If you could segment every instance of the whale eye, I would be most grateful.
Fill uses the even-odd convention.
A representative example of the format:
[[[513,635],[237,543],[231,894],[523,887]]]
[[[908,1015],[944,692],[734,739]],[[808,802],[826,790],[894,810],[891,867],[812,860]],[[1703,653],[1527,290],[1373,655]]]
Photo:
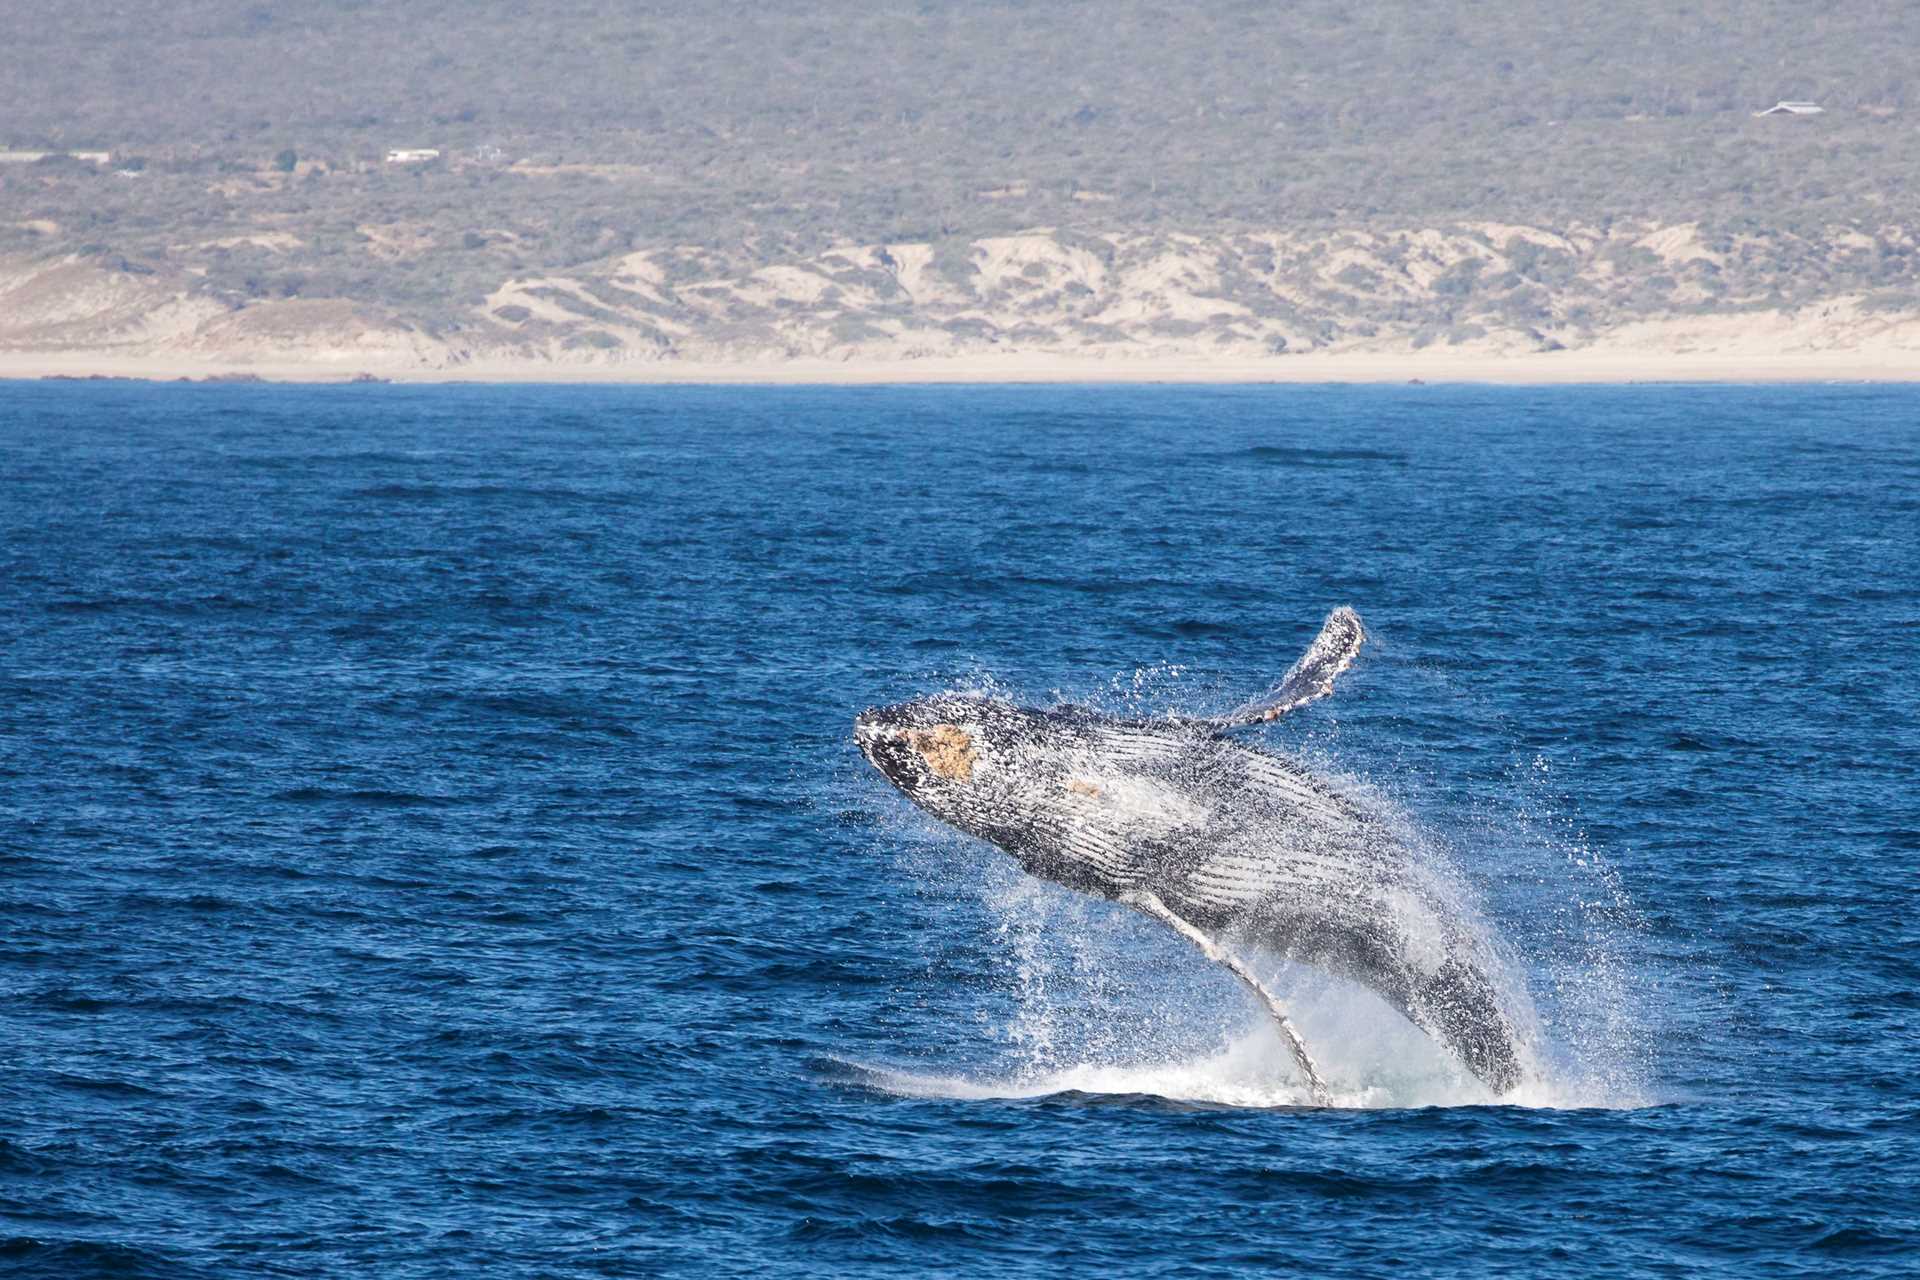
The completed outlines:
[[[956,725],[938,724],[927,729],[910,731],[907,735],[908,744],[923,757],[931,771],[939,777],[962,782],[970,781],[978,756],[971,735]]]

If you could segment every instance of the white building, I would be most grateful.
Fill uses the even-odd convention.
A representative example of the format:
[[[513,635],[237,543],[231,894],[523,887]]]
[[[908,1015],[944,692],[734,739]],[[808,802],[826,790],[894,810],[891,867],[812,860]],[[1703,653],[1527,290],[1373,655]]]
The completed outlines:
[[[1825,109],[1815,103],[1800,101],[1788,101],[1782,100],[1772,107],[1753,113],[1756,118],[1783,115],[1792,115],[1797,116],[1822,114]]]
[[[396,148],[387,150],[385,157],[386,162],[390,164],[420,164],[439,159],[442,153],[437,149],[406,149]]]

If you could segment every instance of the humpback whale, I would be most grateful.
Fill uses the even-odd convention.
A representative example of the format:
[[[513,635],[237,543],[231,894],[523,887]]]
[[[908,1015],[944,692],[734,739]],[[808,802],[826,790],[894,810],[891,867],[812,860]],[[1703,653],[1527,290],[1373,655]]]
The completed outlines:
[[[1316,1103],[1330,1097],[1313,1057],[1280,1002],[1233,950],[1244,942],[1364,984],[1440,1044],[1497,1095],[1513,1089],[1523,1078],[1517,1035],[1498,995],[1491,960],[1453,898],[1379,813],[1360,797],[1289,756],[1256,749],[1230,735],[1269,722],[1327,695],[1358,655],[1366,634],[1355,611],[1342,606],[1330,613],[1316,639],[1270,693],[1218,717],[1117,718],[1076,707],[1037,710],[985,695],[947,693],[860,713],[855,739],[866,759],[914,803],[944,823],[1006,851],[1031,875],[1135,908],[1175,930],[1249,986],[1265,1002]]]

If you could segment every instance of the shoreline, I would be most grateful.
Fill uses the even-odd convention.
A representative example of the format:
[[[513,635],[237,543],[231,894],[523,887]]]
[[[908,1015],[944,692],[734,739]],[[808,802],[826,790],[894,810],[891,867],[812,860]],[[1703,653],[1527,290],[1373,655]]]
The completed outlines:
[[[1920,352],[1900,350],[1751,353],[1675,352],[1601,348],[1530,354],[1335,352],[1273,357],[1079,356],[1016,353],[909,359],[862,358],[561,364],[542,360],[490,359],[444,368],[370,360],[235,360],[80,351],[0,353],[0,380],[112,380],[323,384],[382,381],[396,384],[763,385],[767,386],[1141,384],[1229,385],[1466,383],[1521,386],[1651,383],[1920,383]]]

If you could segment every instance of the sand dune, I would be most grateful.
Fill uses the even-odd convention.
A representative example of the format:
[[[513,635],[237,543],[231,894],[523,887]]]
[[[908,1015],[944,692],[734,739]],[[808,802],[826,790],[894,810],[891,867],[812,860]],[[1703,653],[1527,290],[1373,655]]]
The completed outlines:
[[[1788,304],[1753,287],[1767,252],[1808,253],[1807,245],[1709,241],[1692,225],[1621,224],[1606,230],[1485,224],[1379,232],[1084,236],[1045,229],[948,245],[866,243],[773,262],[688,248],[634,252],[560,273],[510,279],[441,320],[347,298],[250,299],[216,296],[190,275],[103,257],[0,258],[0,375],[194,377],[247,373],[270,379],[339,380],[363,374],[408,381],[805,382],[1490,380],[1532,382],[1839,378],[1905,381],[1920,376],[1920,311],[1859,290]],[[1837,227],[1822,251],[1844,257],[1907,233],[1883,228],[1878,241]]]

